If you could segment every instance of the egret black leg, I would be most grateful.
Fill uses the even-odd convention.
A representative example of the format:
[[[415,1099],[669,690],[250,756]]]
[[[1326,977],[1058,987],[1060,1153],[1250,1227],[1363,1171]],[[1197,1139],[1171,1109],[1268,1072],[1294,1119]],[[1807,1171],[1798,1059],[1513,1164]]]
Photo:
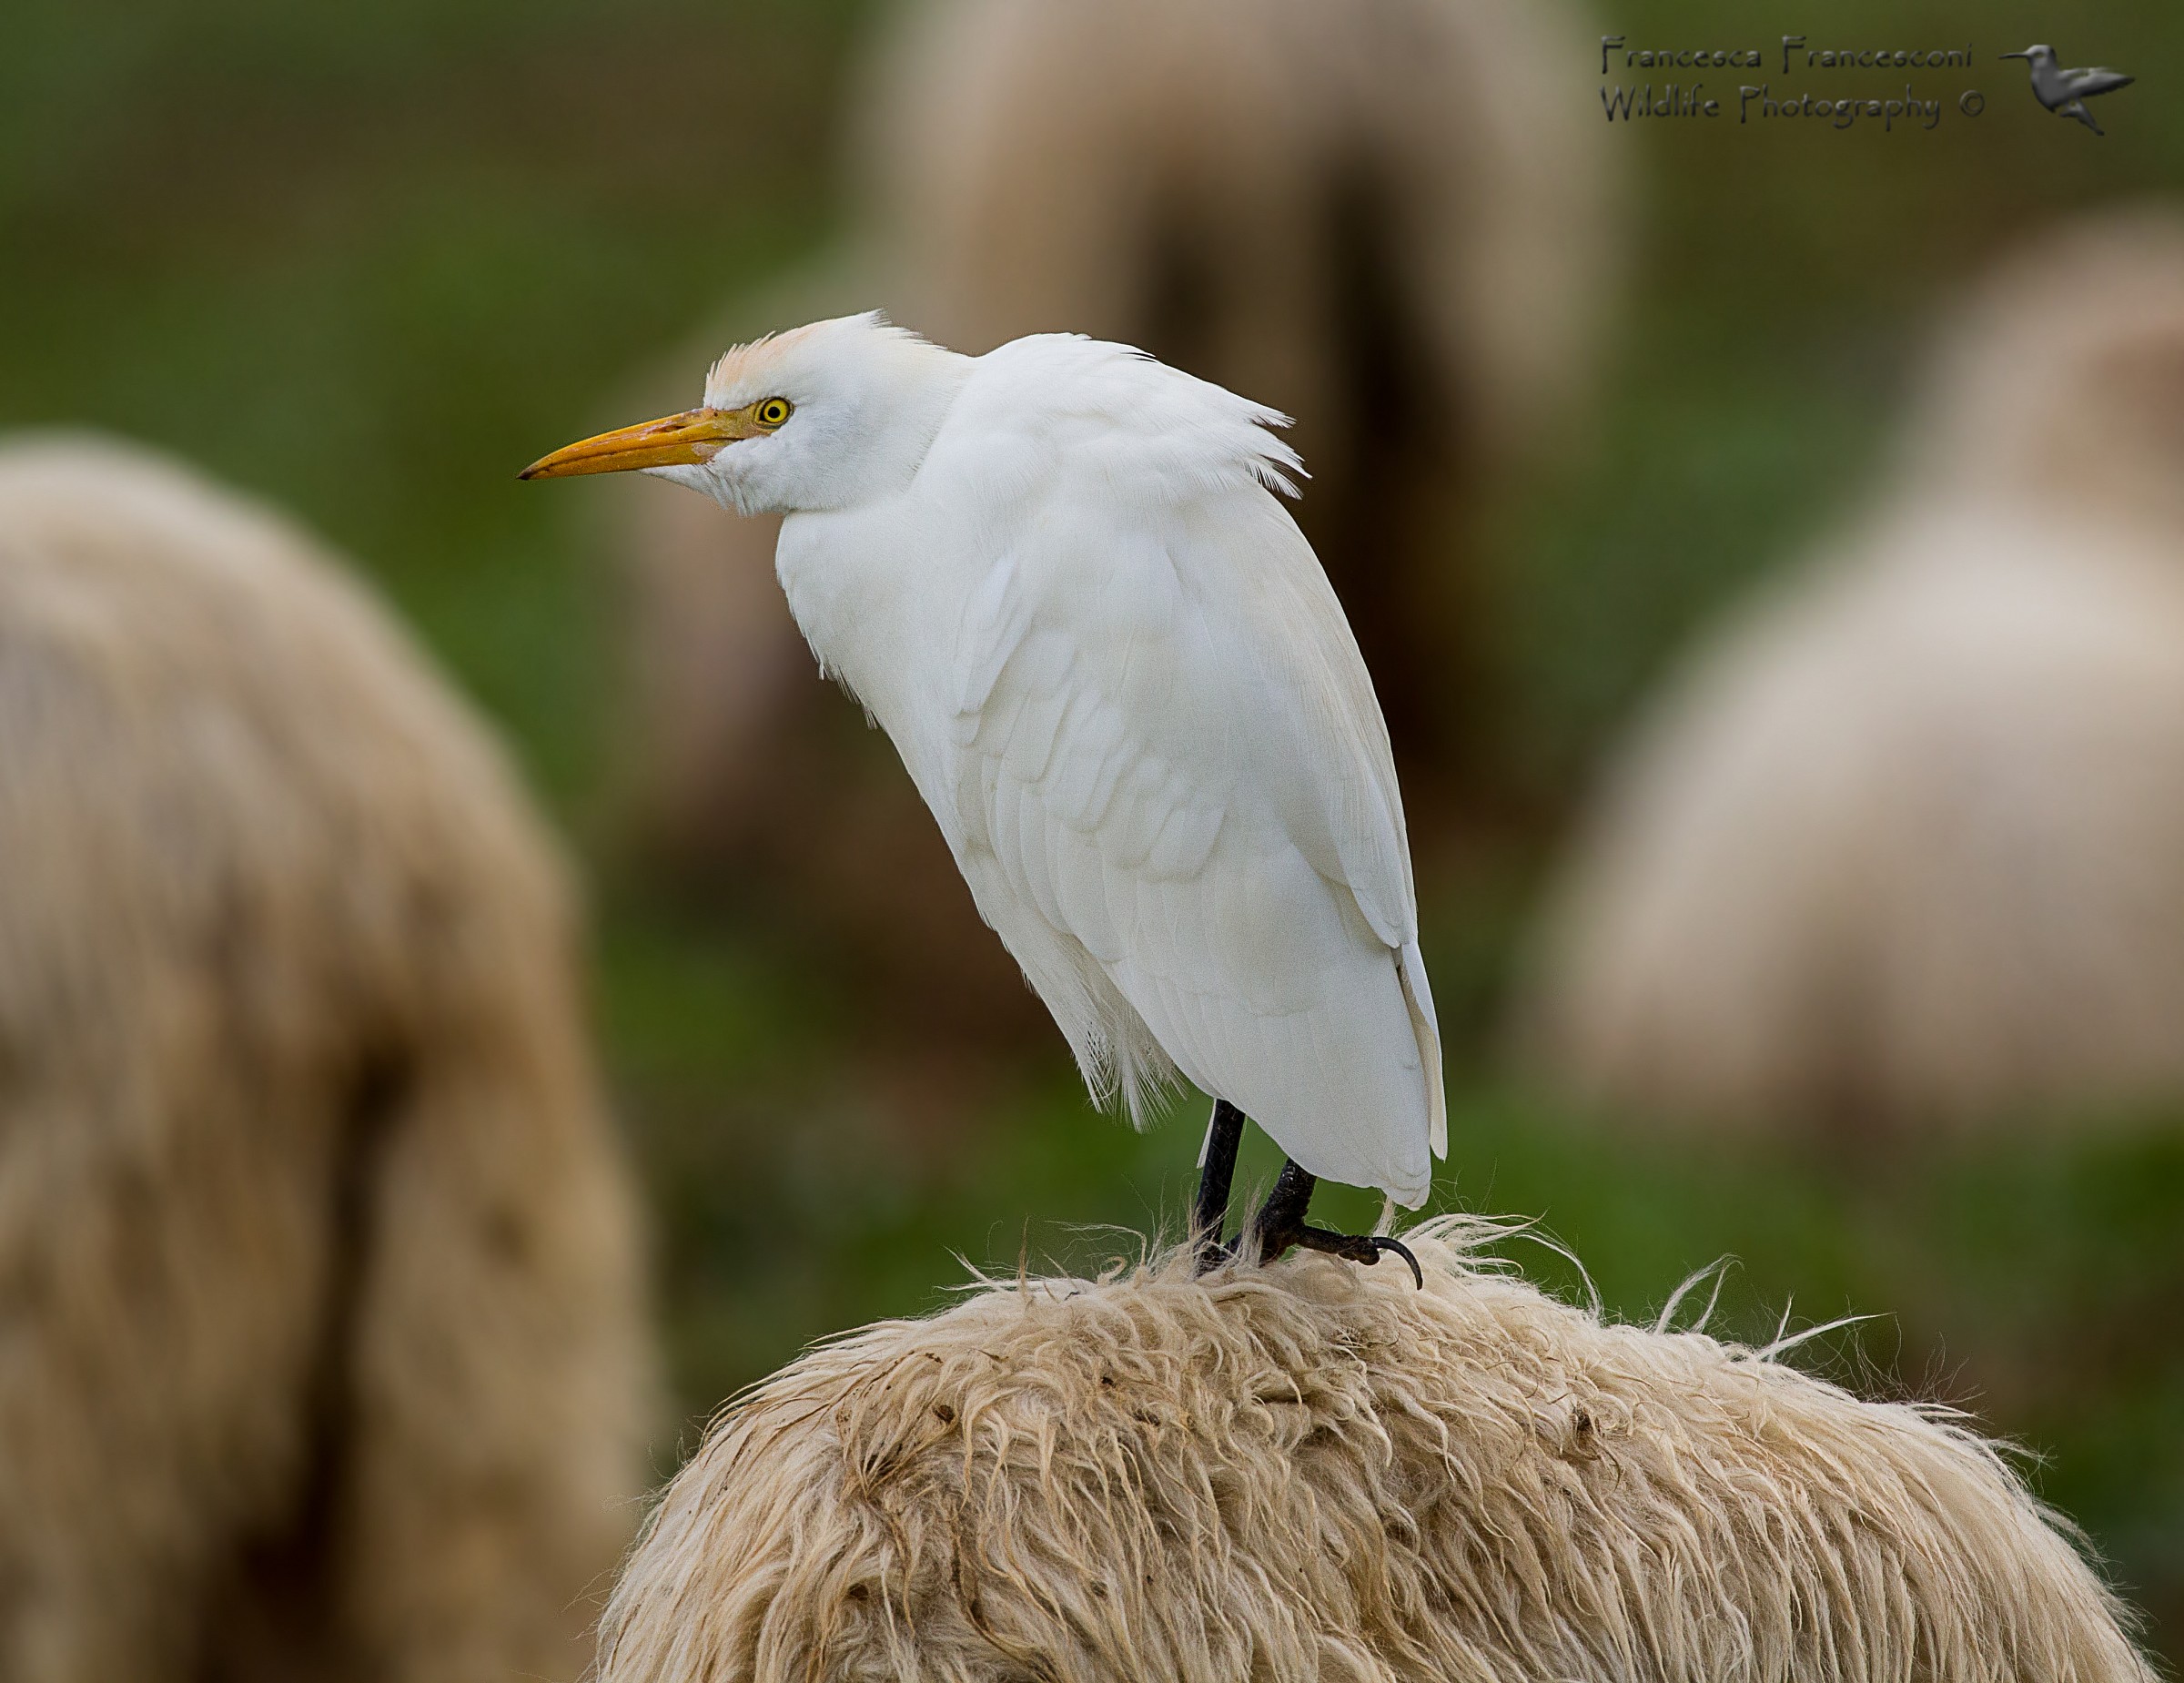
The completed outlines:
[[[1383,1235],[1349,1235],[1309,1225],[1305,1220],[1317,1179],[1292,1161],[1287,1161],[1271,1192],[1252,1224],[1259,1239],[1261,1264],[1271,1262],[1292,1246],[1313,1250],[1367,1265],[1376,1264],[1383,1252],[1398,1254],[1409,1264],[1418,1286],[1422,1289],[1422,1272],[1413,1253],[1399,1241]]]
[[[1223,1100],[1217,1100],[1207,1141],[1203,1166],[1193,1208],[1192,1236],[1198,1249],[1200,1272],[1216,1266],[1228,1253],[1223,1242],[1223,1232],[1245,1117],[1239,1109]]]

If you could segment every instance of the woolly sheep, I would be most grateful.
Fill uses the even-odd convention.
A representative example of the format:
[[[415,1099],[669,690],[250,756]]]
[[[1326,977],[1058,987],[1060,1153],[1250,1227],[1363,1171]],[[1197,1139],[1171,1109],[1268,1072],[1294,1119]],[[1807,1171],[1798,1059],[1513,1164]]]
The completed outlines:
[[[17,439],[0,445],[0,1676],[19,1683],[356,1676],[401,1683],[578,1676],[589,1663],[588,1618],[633,1521],[650,1403],[634,1212],[581,1029],[570,897],[560,862],[486,735],[330,556],[287,524],[140,451],[93,440]]]
[[[1541,0],[930,0],[901,8],[867,75],[856,153],[858,242],[729,309],[644,395],[679,408],[694,360],[763,329],[883,303],[902,322],[972,353],[1029,331],[1066,330],[1122,340],[1289,412],[1312,477],[1299,510],[1357,629],[1393,733],[1415,832],[1428,835],[1461,804],[1484,808],[1485,628],[1466,551],[1475,488],[1567,417],[1591,353],[1618,241],[1613,147],[1556,88],[1555,65],[1584,62],[1575,17]],[[872,973],[903,1011],[1020,1036],[1041,1023],[976,919],[929,820],[884,746],[847,740],[840,700],[823,692],[770,578],[774,527],[640,489],[610,541],[632,573],[630,824],[650,851],[744,907],[793,907],[786,922]],[[883,856],[904,889],[867,907],[859,893]]]
[[[1521,1008],[1530,1055],[1543,1070],[1593,1100],[1661,1116],[1861,1128],[1980,1122],[2016,1111],[2125,1108],[2184,1094],[2184,480],[2177,471],[2184,398],[2184,224],[2141,214],[2061,228],[1997,278],[1957,321],[1912,430],[1901,482],[1864,524],[1717,635],[1635,735],[1553,900],[1531,996]]]
[[[2152,1683],[2110,1597],[2066,1535],[1981,1439],[1935,1409],[1865,1402],[1769,1357],[1701,1335],[1606,1324],[1482,1263],[1474,1248],[1493,1228],[1453,1217],[1409,1234],[1427,1280],[1305,1257],[1194,1279],[1187,1256],[1097,1281],[1031,1280],[985,1290],[933,1320],[883,1323],[810,1353],[729,1407],[647,1526],[602,1623],[601,1683],[966,1683],[1042,1678],[1056,1683],[1392,1683],[1396,1679],[1881,1683]]]

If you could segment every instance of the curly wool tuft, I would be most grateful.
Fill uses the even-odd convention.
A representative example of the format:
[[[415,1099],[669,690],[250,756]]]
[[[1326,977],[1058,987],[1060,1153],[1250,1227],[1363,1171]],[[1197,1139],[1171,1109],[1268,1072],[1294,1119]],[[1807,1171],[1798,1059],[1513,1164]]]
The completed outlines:
[[[1179,1253],[1097,1282],[1055,1279],[992,1285],[934,1319],[883,1323],[808,1353],[730,1406],[655,1513],[612,1601],[602,1634],[602,1683],[1188,1679],[1194,1683],[1377,1683],[1382,1679],[1785,1679],[2150,1683],[2113,1597],[1989,1445],[1936,1409],[1863,1401],[1761,1353],[1702,1336],[1608,1324],[1511,1277],[1477,1252],[1501,1228],[1447,1217],[1410,1233],[1427,1279],[1306,1257],[1195,1279]]]

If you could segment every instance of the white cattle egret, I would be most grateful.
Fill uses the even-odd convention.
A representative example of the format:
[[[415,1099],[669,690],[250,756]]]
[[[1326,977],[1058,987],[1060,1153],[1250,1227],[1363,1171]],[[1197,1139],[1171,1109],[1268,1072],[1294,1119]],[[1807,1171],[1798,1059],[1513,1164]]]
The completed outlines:
[[[524,470],[527,478],[640,469],[703,492],[742,513],[785,513],[775,565],[793,613],[816,655],[885,729],[940,826],[977,903],[1068,1039],[1095,1098],[1118,1098],[1137,1120],[1146,1094],[1181,1072],[1217,1100],[1195,1215],[1208,1245],[1217,1244],[1243,1117],[1255,1117],[1290,1159],[1257,1224],[1264,1255],[1297,1242],[1369,1262],[1393,1242],[1326,1232],[1303,1223],[1315,1176],[1380,1189],[1408,1207],[1422,1203],[1446,1130],[1437,1028],[1422,958],[1404,819],[1386,730],[1362,658],[1318,560],[1279,499],[1299,458],[1269,431],[1281,416],[1123,346],[1059,334],[1020,339],[976,359],[946,350],[869,314],[824,321],[732,350],[713,367],[703,407],[573,443]]]

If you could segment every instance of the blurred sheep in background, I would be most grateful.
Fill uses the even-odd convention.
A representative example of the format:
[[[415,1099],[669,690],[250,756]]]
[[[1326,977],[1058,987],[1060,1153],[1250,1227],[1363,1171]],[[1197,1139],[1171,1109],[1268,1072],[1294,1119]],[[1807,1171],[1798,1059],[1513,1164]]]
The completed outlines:
[[[1858,1126],[1977,1120],[2036,1108],[2119,1106],[2184,1096],[2184,220],[2147,212],[2054,228],[1960,312],[1911,431],[1902,482],[1865,524],[1719,634],[1643,728],[1568,871],[1525,1021],[1532,1055],[1551,1076],[1603,1102],[1668,1115]]]
[[[1554,93],[1554,66],[1585,62],[1574,16],[1526,0],[932,0],[899,13],[859,101],[856,242],[814,271],[740,302],[693,348],[710,351],[769,327],[883,303],[902,322],[973,354],[1030,331],[1065,330],[1119,340],[1290,413],[1311,475],[1299,513],[1345,603],[1388,715],[1415,833],[1424,836],[1493,805],[1481,705],[1491,667],[1470,530],[1481,478],[1521,459],[1570,408],[1589,363],[1615,253],[1613,152],[1581,102]],[[612,542],[634,573],[630,796],[648,850],[868,973],[906,1014],[1018,1039],[1040,1021],[1027,993],[984,929],[893,754],[820,684],[769,579],[775,522],[738,522],[697,501],[631,495]],[[676,354],[677,380],[648,389],[671,407],[685,402],[689,354]]]
[[[92,441],[19,439],[0,448],[0,1676],[20,1683],[213,1678],[574,1679],[590,1661],[586,1624],[632,1525],[652,1404],[635,1211],[590,1062],[562,867],[490,742],[337,562],[288,525],[143,452]]]
[[[1770,1357],[1699,1335],[1613,1324],[1554,1301],[1472,1254],[1494,1229],[1454,1217],[1407,1234],[1426,1272],[1421,1290],[1401,1270],[1346,1270],[1313,1257],[1195,1277],[1187,1254],[1102,1281],[1033,1280],[990,1287],[932,1320],[886,1322],[809,1353],[731,1405],[669,1489],[615,1592],[601,1634],[602,1683],[844,1683],[885,1678],[1396,1683],[1406,1678],[1594,1679],[1597,1683],[1919,1679],[1939,1683],[2153,1683],[2112,1598],[2060,1527],[1981,1438],[1926,1409],[1865,1402]]]

